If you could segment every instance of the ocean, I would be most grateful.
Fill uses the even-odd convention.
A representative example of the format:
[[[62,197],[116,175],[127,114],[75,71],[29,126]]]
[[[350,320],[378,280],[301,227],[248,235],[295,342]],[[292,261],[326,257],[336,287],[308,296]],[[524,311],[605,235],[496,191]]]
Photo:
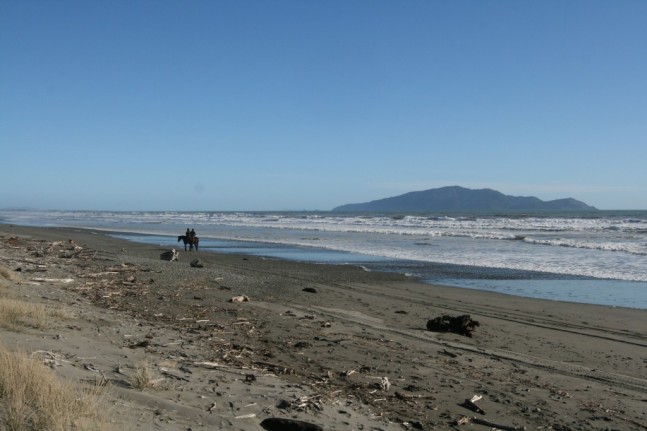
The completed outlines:
[[[360,265],[368,271],[393,271],[406,274],[425,282],[546,299],[647,309],[647,211],[604,211],[573,213],[438,213],[393,214],[314,212],[146,212],[1,210],[0,222],[23,225],[80,227],[105,230],[116,236],[133,241],[172,247],[181,247],[175,240],[189,228],[194,228],[200,238],[201,252],[239,253],[310,262]]]

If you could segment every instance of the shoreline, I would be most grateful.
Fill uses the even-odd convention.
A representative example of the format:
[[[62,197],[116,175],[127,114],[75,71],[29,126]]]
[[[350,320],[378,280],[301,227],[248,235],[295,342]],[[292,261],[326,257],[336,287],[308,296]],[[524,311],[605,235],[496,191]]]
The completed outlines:
[[[113,382],[123,378],[110,371],[119,360],[132,364],[136,356],[147,356],[157,369],[183,379],[165,378],[173,384],[161,391],[140,391],[118,386],[119,396],[128,401],[119,407],[138,430],[155,423],[163,429],[205,429],[216,424],[222,429],[260,430],[259,422],[268,417],[298,418],[330,430],[353,429],[455,429],[458,418],[475,414],[459,404],[476,394],[484,397],[479,403],[490,422],[533,429],[550,426],[554,429],[646,429],[647,369],[647,314],[644,310],[534,299],[490,292],[418,283],[397,274],[370,272],[347,265],[319,265],[251,256],[180,252],[179,262],[160,261],[160,253],[170,249],[114,238],[102,231],[73,228],[43,228],[0,224],[1,264],[14,271],[19,267],[20,282],[10,283],[10,292],[39,301],[72,307],[85,317],[72,325],[82,329],[56,329],[62,338],[55,340],[31,330],[19,335],[2,330],[3,345],[57,349],[62,353],[82,349],[104,352],[104,358],[93,360]],[[426,320],[444,314],[468,314],[480,323],[472,337],[426,331]],[[69,257],[43,252],[55,242],[71,240],[81,248],[80,254]],[[89,372],[71,362],[56,371],[77,379]],[[125,408],[143,403],[146,416]],[[205,370],[195,363],[221,364],[217,370]],[[228,301],[235,296],[247,296],[250,301],[238,304]],[[60,280],[68,278],[73,282],[42,281],[32,285],[33,279]],[[142,348],[129,348],[135,341],[148,341]],[[191,260],[199,258],[203,267],[190,267]],[[386,377],[390,383],[388,390],[377,384]],[[486,429],[474,423],[471,429]]]
[[[247,244],[260,244],[260,248],[266,252],[223,251],[211,248],[202,251],[223,254],[236,254],[311,264],[359,266],[368,271],[391,273],[407,276],[410,281],[422,284],[491,292],[514,296],[578,304],[586,304],[647,310],[647,282],[620,280],[528,270],[464,265],[446,263],[383,259],[373,260],[374,256],[366,256],[366,261],[354,258],[347,261],[330,259],[319,260],[312,258],[297,259],[285,256],[286,253],[269,251],[274,247],[265,248],[266,244],[261,242],[236,240],[215,240],[217,241]],[[126,237],[142,237],[175,238],[171,235],[155,234],[86,228],[130,241],[155,245],[161,245],[154,242],[131,240]],[[605,300],[587,294],[601,288],[609,291]],[[292,246],[286,245],[276,250],[308,250],[308,246]],[[318,252],[345,255],[346,252],[314,248]],[[549,287],[559,285],[558,292]],[[416,272],[411,274],[412,267]],[[349,253],[356,256],[362,255]]]
[[[425,283],[498,292],[531,298],[647,309],[647,281],[644,270],[644,259],[639,256],[643,246],[639,228],[645,215],[636,215],[637,219],[626,219],[627,214],[611,212],[599,220],[588,221],[574,214],[546,219],[529,216],[520,222],[504,223],[507,214],[499,214],[493,218],[473,218],[466,214],[456,216],[459,223],[429,214],[421,220],[415,219],[415,230],[410,232],[408,223],[398,222],[394,224],[376,215],[366,218],[311,217],[309,212],[261,213],[193,212],[128,212],[123,215],[111,211],[27,212],[21,213],[6,213],[5,223],[11,221],[35,226],[66,225],[73,227],[95,228],[130,234],[137,241],[165,244],[176,234],[186,229],[186,224],[199,226],[204,251],[209,246],[216,252],[253,254],[309,262],[358,264],[375,271],[392,271],[410,275]],[[521,229],[529,241],[505,241],[510,233]],[[596,226],[602,230],[591,237],[585,233]],[[390,234],[382,235],[385,226]]]

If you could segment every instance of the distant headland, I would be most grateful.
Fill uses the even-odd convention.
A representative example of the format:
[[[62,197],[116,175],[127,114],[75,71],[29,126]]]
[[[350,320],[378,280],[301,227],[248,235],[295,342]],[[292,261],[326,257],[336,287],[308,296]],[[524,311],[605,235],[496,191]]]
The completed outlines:
[[[448,186],[439,188],[411,192],[396,196],[363,203],[346,204],[336,207],[333,211],[345,212],[360,211],[382,211],[386,212],[403,211],[421,212],[426,211],[597,211],[597,208],[571,198],[544,201],[536,197],[512,196],[490,189],[470,189],[458,186]]]

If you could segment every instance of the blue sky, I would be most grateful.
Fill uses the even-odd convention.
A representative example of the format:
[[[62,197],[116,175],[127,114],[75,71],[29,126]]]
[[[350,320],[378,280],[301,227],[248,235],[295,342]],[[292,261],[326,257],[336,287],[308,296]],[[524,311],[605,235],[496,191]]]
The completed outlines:
[[[602,209],[647,209],[647,1],[371,1],[367,0],[319,1],[124,1],[0,1],[0,206],[52,209],[167,210],[327,210],[341,204],[366,201],[446,185],[496,189],[504,193],[551,199],[573,197]]]

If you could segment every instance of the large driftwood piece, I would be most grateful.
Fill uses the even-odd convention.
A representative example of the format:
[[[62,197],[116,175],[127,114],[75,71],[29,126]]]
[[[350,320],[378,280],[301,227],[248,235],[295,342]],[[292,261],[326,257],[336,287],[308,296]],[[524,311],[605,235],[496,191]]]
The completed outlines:
[[[170,250],[172,251],[167,251],[162,253],[159,257],[163,260],[173,261],[177,261],[179,256],[179,252],[178,252],[174,249]]]
[[[264,420],[260,424],[266,431],[323,431],[322,427],[315,424],[310,423],[298,420],[291,419],[277,418],[268,418]]]
[[[470,315],[463,315],[457,316],[443,315],[427,321],[427,330],[435,332],[450,332],[469,337],[472,337],[472,332],[476,326],[480,326],[479,322],[471,319]]]
[[[483,396],[475,395],[470,399],[465,399],[461,406],[478,413],[485,415],[485,411],[479,407],[479,406],[475,403],[483,398],[481,397]]]

